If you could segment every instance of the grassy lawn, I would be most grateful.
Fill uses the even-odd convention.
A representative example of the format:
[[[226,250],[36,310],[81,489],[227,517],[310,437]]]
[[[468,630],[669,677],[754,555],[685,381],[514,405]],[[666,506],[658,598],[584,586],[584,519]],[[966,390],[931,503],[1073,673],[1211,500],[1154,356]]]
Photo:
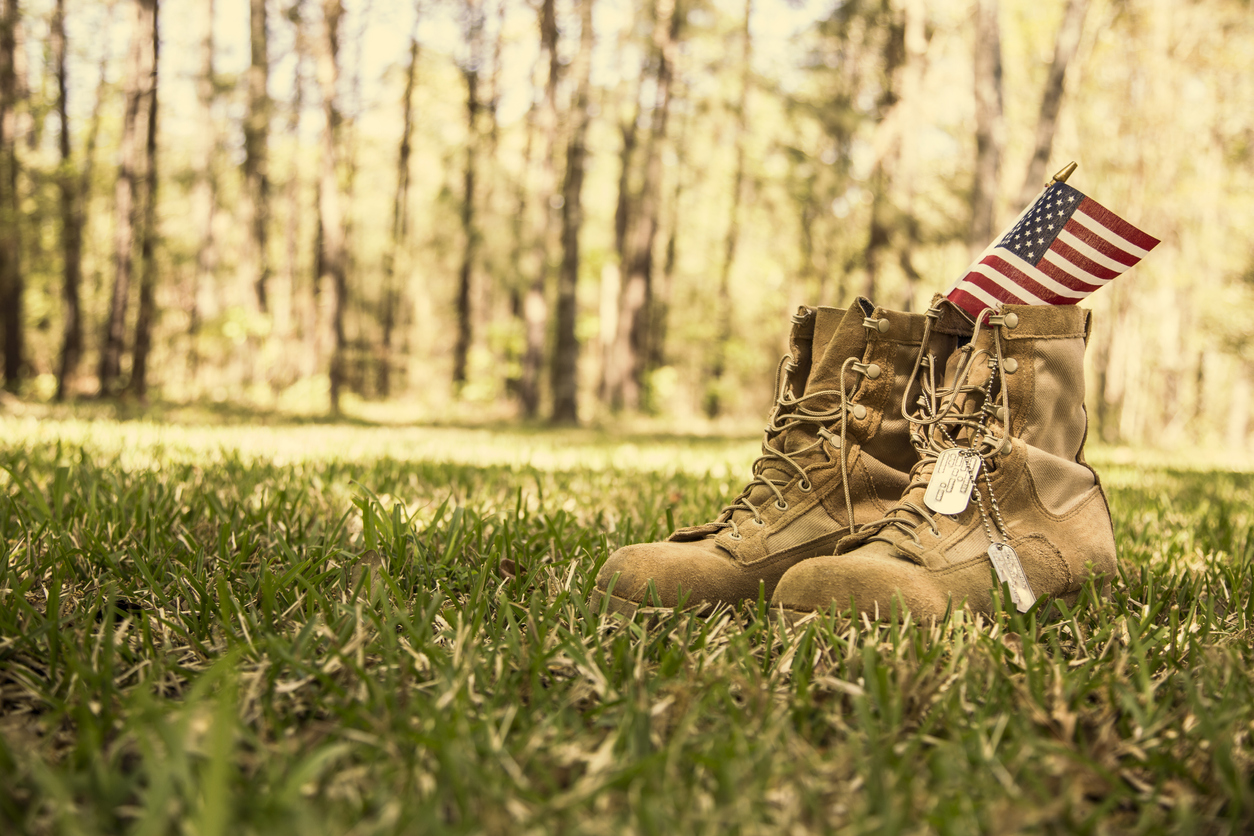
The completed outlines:
[[[1254,825],[1254,473],[1192,468],[1097,450],[1094,458],[1109,491],[1125,575],[1112,600],[976,622],[960,615],[937,627],[862,624],[835,617],[784,633],[761,606],[703,616],[644,611],[628,624],[601,620],[586,605],[596,569],[613,548],[711,518],[746,479],[758,440],[308,424],[191,426],[0,417],[0,833],[187,833],[191,834],[552,833],[1034,832],[1079,833],[1248,832]]]

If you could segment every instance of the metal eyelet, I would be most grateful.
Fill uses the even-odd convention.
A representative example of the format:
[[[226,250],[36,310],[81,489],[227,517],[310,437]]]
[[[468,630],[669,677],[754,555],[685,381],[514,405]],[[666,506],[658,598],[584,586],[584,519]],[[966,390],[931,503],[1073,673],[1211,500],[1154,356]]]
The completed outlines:
[[[782,511],[788,510],[789,506],[787,502],[782,502],[778,499],[774,504],[776,508]]]
[[[760,518],[755,518],[751,521],[759,526],[764,526],[766,522]]]
[[[798,487],[802,492],[806,493],[810,492],[813,488],[813,484],[807,479],[803,479],[802,481],[798,483]]]
[[[863,375],[871,380],[877,379],[881,376],[882,370],[878,364],[874,363],[867,364],[856,362],[850,366],[854,371]]]
[[[743,535],[738,534],[740,533],[733,532],[728,535],[731,540],[735,541],[739,541],[743,539]]]
[[[876,319],[868,317],[864,319],[863,325],[864,327],[878,332],[882,334],[887,332],[891,326],[887,319]]]

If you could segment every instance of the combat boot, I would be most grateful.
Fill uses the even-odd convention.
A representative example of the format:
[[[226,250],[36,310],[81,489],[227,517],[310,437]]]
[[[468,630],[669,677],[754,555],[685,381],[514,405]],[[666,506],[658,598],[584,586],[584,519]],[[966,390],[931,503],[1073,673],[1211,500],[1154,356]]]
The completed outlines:
[[[932,385],[925,374],[923,404],[909,416],[920,457],[900,501],[885,515],[840,542],[834,554],[798,563],[780,580],[771,604],[793,614],[853,607],[855,612],[883,618],[905,606],[917,620],[934,620],[959,605],[986,616],[994,609],[994,592],[1005,582],[1013,605],[1025,611],[1040,597],[1053,596],[1073,604],[1088,579],[1097,577],[1104,593],[1117,569],[1111,516],[1096,474],[1085,461],[1083,449],[1087,431],[1083,361],[1090,325],[1090,312],[1075,307],[1006,305],[1001,312],[987,311],[971,342],[949,358],[942,385]],[[956,310],[943,300],[933,310]]]
[[[794,318],[789,354],[781,360],[774,403],[751,481],[714,522],[677,530],[665,542],[628,545],[612,553],[598,574],[593,605],[627,615],[643,604],[669,607],[757,600],[761,589],[768,601],[783,573],[799,561],[828,552],[860,523],[882,517],[906,486],[916,455],[900,408],[925,329],[924,316],[884,310],[860,298],[849,310],[803,307]]]

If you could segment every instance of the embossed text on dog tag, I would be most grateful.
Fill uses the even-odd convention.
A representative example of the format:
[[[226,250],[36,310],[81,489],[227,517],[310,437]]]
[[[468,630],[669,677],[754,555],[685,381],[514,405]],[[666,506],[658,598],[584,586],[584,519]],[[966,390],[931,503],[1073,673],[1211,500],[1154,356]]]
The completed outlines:
[[[950,515],[961,513],[968,505],[981,463],[978,453],[968,449],[948,448],[939,454],[924,497],[925,505],[936,513]]]
[[[1025,612],[1035,603],[1036,597],[1032,590],[1017,554],[1009,544],[991,544],[988,549],[988,554],[1000,581],[1008,585],[1012,601],[1020,612]]]

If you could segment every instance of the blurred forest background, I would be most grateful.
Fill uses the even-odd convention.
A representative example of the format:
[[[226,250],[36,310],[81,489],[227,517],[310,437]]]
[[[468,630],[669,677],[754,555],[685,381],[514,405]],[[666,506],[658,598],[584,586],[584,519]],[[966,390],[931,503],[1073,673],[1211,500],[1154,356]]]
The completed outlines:
[[[762,417],[797,304],[848,304],[861,293],[886,306],[922,310],[1060,168],[1074,158],[1081,166],[1069,182],[1164,242],[1142,265],[1090,298],[1097,315],[1088,357],[1091,431],[1110,443],[1249,445],[1254,366],[1254,7],[1249,0],[144,0],[0,0],[0,312],[5,388],[40,402],[94,397],[228,402],[307,413],[337,413],[368,401],[404,402],[416,418],[468,414],[575,422],[648,412],[679,422]]]

